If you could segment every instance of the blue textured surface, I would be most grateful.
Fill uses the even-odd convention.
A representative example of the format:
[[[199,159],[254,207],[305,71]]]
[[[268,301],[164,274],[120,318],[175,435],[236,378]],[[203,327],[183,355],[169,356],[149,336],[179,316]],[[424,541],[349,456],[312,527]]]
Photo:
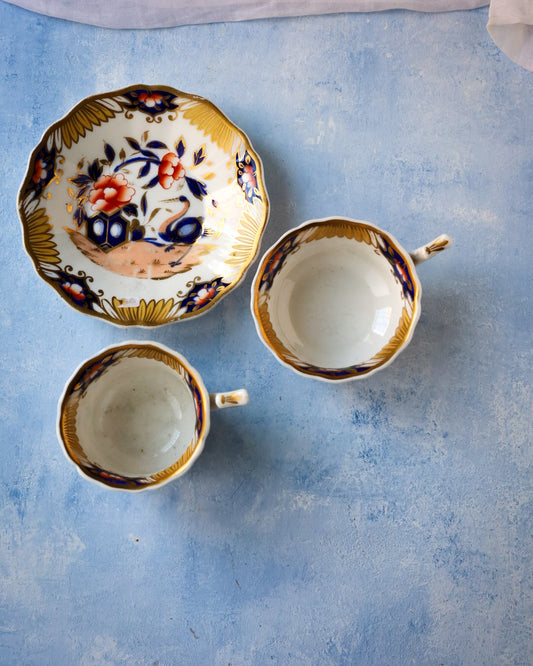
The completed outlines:
[[[530,664],[532,657],[532,306],[533,76],[499,53],[486,31],[487,10],[430,15],[402,11],[198,26],[149,32],[113,32],[42,17],[0,2],[2,180],[0,190],[2,226],[0,521],[0,663],[9,664],[283,665]],[[278,364],[257,338],[248,305],[253,268],[244,283],[206,316],[153,331],[119,329],[70,309],[36,274],[23,250],[15,203],[28,156],[45,128],[87,95],[139,82],[168,84],[209,98],[248,134],[263,160],[272,211],[263,250],[289,228],[310,218],[338,214],[373,221],[411,249],[447,231],[456,245],[419,269],[424,289],[422,315],[410,347],[386,370],[360,382],[333,386],[298,377]],[[205,452],[189,474],[158,491],[132,496],[104,490],[80,478],[61,452],[55,433],[56,401],[74,366],[109,343],[151,337],[184,353],[214,391],[247,386],[252,402],[246,407],[214,414]]]

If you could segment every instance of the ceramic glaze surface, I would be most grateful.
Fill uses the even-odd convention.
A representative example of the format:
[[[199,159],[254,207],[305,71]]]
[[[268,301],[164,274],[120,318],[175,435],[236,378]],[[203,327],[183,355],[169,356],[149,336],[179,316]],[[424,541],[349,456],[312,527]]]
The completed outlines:
[[[100,484],[119,490],[138,491],[159,486],[186,472],[200,454],[209,430],[211,397],[207,392],[200,377],[183,356],[157,343],[129,342],[106,348],[80,366],[66,385],[58,405],[57,435],[66,455],[84,476]],[[246,404],[248,397],[246,390],[235,391],[235,404]],[[215,394],[213,399],[222,399],[232,394]]]
[[[106,30],[41,16],[0,1],[1,86],[0,279],[0,665],[5,666],[441,666],[528,666],[532,665],[533,533],[532,219],[533,75],[502,55],[487,32],[488,9],[444,13],[393,11],[200,25],[158,30]],[[259,256],[301,221],[339,214],[378,223],[410,251],[445,231],[455,245],[416,269],[422,283],[422,312],[410,344],[386,369],[354,383],[315,382],[283,367],[259,340],[250,312],[250,291],[259,257],[239,285],[203,316],[148,330],[118,328],[66,305],[36,273],[23,247],[15,200],[31,153],[48,127],[84,97],[141,82],[169,85],[209,99],[248,135],[262,160],[271,209]],[[126,337],[159,342],[183,354],[200,373],[209,392],[246,386],[251,400],[245,408],[213,411],[205,448],[188,473],[158,489],[137,494],[112,491],[83,479],[62,453],[56,437],[56,403],[73,369],[108,345],[120,345]]]
[[[151,476],[170,466],[184,454],[193,438],[196,418],[193,398],[184,378],[159,362],[141,358],[127,358],[106,371],[90,384],[78,410],[78,430],[87,458],[102,468],[126,476]]]
[[[300,254],[289,258],[283,270],[274,281],[271,291],[271,317],[274,328],[279,331],[280,339],[289,349],[306,363],[329,368],[339,368],[362,363],[376,354],[393,334],[402,311],[402,294],[400,286],[381,258],[369,249],[341,239],[325,239],[324,241],[311,243]]]
[[[260,161],[246,136],[207,100],[163,86],[138,85],[84,99],[61,120],[48,129],[31,156],[26,176],[19,194],[19,208],[26,246],[38,272],[69,304],[86,313],[120,325],[155,326],[202,314],[239,282],[254,257],[268,216],[268,199],[263,185]]]
[[[347,381],[364,377],[388,365],[409,342],[419,316],[421,288],[411,258],[390,235],[370,223],[344,218],[327,218],[307,222],[285,234],[262,258],[252,286],[251,309],[259,336],[281,363],[306,376],[327,381]],[[449,237],[441,235],[443,249],[452,243]],[[417,251],[425,258],[432,255],[425,246]]]

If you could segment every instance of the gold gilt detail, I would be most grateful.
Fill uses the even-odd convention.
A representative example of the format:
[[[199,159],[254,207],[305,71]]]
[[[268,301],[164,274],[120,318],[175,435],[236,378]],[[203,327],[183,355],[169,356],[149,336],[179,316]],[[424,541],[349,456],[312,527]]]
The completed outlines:
[[[238,405],[242,402],[239,395],[235,393],[233,393],[229,395],[222,395],[220,399],[221,403],[221,404],[225,404]]]
[[[425,248],[425,249],[428,254],[432,254],[443,251],[447,247],[449,243],[448,239],[444,238],[438,238]]]
[[[274,329],[270,317],[268,307],[268,301],[265,299],[255,308],[260,322],[264,337],[268,342],[269,346],[275,350],[277,354],[281,356],[284,361],[292,365],[297,365],[298,361],[294,355],[289,351],[281,341]]]
[[[102,304],[108,313],[122,323],[131,325],[136,324],[155,326],[163,324],[171,319],[169,314],[175,305],[175,301],[171,299],[155,301],[154,299],[147,302],[142,298],[138,306],[123,306],[121,298],[113,297],[111,301],[105,299]]]
[[[74,461],[82,466],[90,464],[81,446],[77,433],[76,424],[77,414],[79,403],[79,398],[75,398],[71,396],[68,401],[63,412],[60,426],[63,439],[69,455]]]
[[[258,219],[246,211],[241,218],[239,228],[236,237],[236,242],[233,244],[231,253],[225,263],[234,266],[240,266],[247,265],[250,258],[254,256],[256,252],[264,223],[264,218]]]
[[[232,124],[219,110],[206,100],[191,97],[190,101],[182,105],[183,113],[183,117],[195,126],[213,141],[220,148],[226,153],[232,155],[236,153],[238,146],[242,140]]]
[[[121,105],[114,101],[112,97],[105,100],[90,99],[82,102],[69,113],[67,117],[58,123],[54,135],[54,143],[60,150],[63,146],[68,149],[79,140],[80,136],[85,137],[86,133],[91,130],[94,126],[98,126],[108,121],[121,111]]]
[[[340,237],[350,239],[370,245],[376,248],[378,247],[378,243],[376,235],[372,229],[361,223],[351,223],[338,220],[330,223],[313,226],[310,231],[304,232],[302,239],[305,243],[325,238],[331,238]]]
[[[56,244],[53,240],[52,226],[49,221],[50,217],[44,208],[40,208],[30,213],[25,211],[25,234],[27,247],[31,249],[31,254],[35,261],[41,264],[58,264],[60,259]]]
[[[370,369],[374,369],[386,363],[402,346],[408,337],[413,319],[413,314],[404,306],[398,325],[392,337],[384,347],[367,362]]]
[[[117,357],[118,358],[134,357],[139,358],[143,358],[151,360],[156,360],[163,363],[179,373],[181,376],[185,377],[187,373],[180,361],[174,357],[164,353],[160,348],[149,346],[141,346],[139,347],[129,347],[123,350]]]

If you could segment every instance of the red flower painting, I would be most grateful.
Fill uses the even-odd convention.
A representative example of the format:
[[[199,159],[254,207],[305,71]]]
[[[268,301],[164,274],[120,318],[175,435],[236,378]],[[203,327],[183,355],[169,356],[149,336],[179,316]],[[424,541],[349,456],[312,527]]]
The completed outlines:
[[[153,108],[159,106],[163,100],[163,96],[159,93],[146,91],[139,94],[139,101],[145,106],[149,108]]]
[[[165,189],[169,189],[175,181],[184,178],[185,174],[185,170],[177,154],[169,152],[164,155],[161,161],[158,171],[159,183]]]
[[[93,210],[101,211],[107,213],[112,213],[131,201],[132,198],[135,193],[135,189],[129,186],[128,182],[125,176],[121,173],[117,173],[112,175],[101,175],[96,181],[93,188],[89,194],[89,200]]]
[[[47,172],[46,165],[42,159],[37,159],[35,163],[34,173],[33,174],[32,179],[34,183],[39,183],[40,180],[44,180],[47,176]]]

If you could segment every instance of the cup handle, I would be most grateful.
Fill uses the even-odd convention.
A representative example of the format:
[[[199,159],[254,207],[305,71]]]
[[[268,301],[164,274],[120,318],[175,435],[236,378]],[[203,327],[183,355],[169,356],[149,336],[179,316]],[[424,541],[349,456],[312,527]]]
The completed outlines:
[[[452,240],[447,234],[442,234],[431,242],[409,253],[415,265],[422,263],[436,254],[448,248],[452,245]]]
[[[244,405],[248,403],[249,399],[248,393],[246,389],[240,389],[235,391],[220,393],[209,393],[210,401],[210,407],[212,410]]]

